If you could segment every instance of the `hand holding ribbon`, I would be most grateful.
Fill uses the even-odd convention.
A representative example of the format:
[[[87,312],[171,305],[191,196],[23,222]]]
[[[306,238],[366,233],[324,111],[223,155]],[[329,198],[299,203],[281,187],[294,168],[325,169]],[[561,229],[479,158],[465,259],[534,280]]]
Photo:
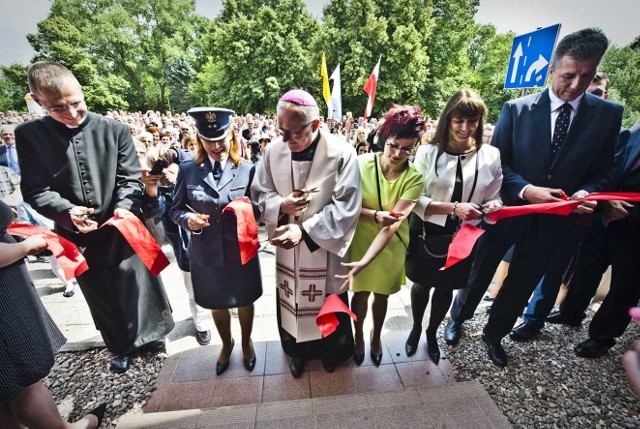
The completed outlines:
[[[7,230],[8,234],[24,237],[30,237],[39,236],[46,242],[46,246],[59,261],[67,280],[73,279],[88,270],[88,266],[85,259],[80,252],[76,245],[55,233],[43,227],[25,224],[20,224],[16,223],[11,225]]]

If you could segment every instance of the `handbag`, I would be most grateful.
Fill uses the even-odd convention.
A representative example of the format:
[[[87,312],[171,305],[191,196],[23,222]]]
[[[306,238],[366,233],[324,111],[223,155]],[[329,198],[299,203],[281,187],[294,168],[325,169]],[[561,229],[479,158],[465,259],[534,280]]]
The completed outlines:
[[[424,221],[422,225],[422,234],[417,236],[418,256],[423,259],[445,259],[448,255],[448,250],[449,246],[455,237],[461,226],[461,222],[459,218],[455,231],[451,234],[426,234],[425,223]],[[470,203],[476,188],[478,177],[478,172],[479,164],[478,157],[476,154],[476,160],[474,180],[468,200]]]
[[[433,234],[427,235],[424,229],[424,223],[423,225],[423,233],[418,236],[418,256],[423,259],[443,259],[447,257],[449,246],[456,234]]]

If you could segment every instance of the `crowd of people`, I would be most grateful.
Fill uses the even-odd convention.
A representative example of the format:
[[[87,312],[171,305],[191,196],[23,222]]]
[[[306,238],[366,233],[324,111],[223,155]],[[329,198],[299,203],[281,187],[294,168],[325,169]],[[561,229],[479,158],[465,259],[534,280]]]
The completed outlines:
[[[226,372],[235,343],[231,333],[232,308],[237,310],[245,368],[252,372],[257,358],[251,337],[255,302],[264,292],[257,250],[256,223],[262,222],[276,251],[277,318],[281,340],[293,377],[302,375],[307,359],[317,357],[329,373],[348,358],[360,366],[365,358],[364,322],[371,304],[370,359],[379,366],[383,355],[381,336],[389,298],[410,278],[413,326],[404,345],[407,356],[417,353],[429,300],[431,308],[425,333],[428,355],[437,364],[441,356],[436,332],[451,309],[443,340],[453,347],[463,338],[463,322],[471,318],[483,297],[494,302],[483,335],[489,360],[501,367],[509,362],[502,338],[529,341],[549,322],[578,326],[607,266],[613,267],[610,291],[589,325],[589,337],[575,347],[576,356],[592,358],[606,354],[631,320],[628,310],[640,300],[635,263],[639,255],[640,212],[634,202],[585,200],[593,191],[640,192],[640,129],[621,130],[622,107],[607,100],[608,80],[597,69],[609,43],[600,29],[589,28],[568,35],[559,42],[550,67],[551,85],[542,91],[505,103],[495,127],[487,122],[488,109],[479,94],[464,88],[452,94],[437,121],[427,118],[416,105],[392,106],[380,120],[345,116],[342,121],[322,118],[314,97],[298,88],[281,95],[275,116],[256,114],[238,115],[231,109],[198,107],[181,114],[109,112],[104,116],[88,112],[81,85],[67,68],[52,62],[33,63],[28,72],[30,92],[47,115],[1,115],[0,194],[10,204],[0,203],[3,254],[0,260],[0,319],[3,325],[0,373],[13,382],[0,386],[0,422],[36,422],[43,412],[56,421],[55,403],[40,380],[51,369],[54,354],[65,341],[37,298],[24,267],[24,256],[40,254],[47,246],[38,235],[17,244],[5,231],[20,203],[52,223],[52,229],[81,248],[90,270],[76,278],[110,354],[111,371],[127,372],[132,354],[141,351],[159,352],[174,324],[162,281],[151,274],[117,229],[100,227],[111,218],[140,218],[159,240],[171,244],[188,293],[199,344],[209,344],[214,324],[222,343],[215,373]],[[534,213],[494,222],[488,216],[504,207],[559,202],[570,199],[580,202],[569,217]],[[467,259],[443,271],[450,243],[465,223],[485,230]],[[324,303],[336,298],[357,316],[353,323],[346,312],[336,313],[339,324],[333,332],[323,334],[315,320]],[[497,287],[487,291],[500,263],[509,265]],[[558,311],[551,313],[563,281],[569,289]],[[92,427],[104,408],[81,420],[77,427]],[[16,355],[39,363],[26,371],[16,360]],[[43,409],[23,407],[36,396]],[[15,308],[27,308],[17,319]],[[21,201],[12,200],[19,188]],[[42,341],[24,341],[33,335]]]

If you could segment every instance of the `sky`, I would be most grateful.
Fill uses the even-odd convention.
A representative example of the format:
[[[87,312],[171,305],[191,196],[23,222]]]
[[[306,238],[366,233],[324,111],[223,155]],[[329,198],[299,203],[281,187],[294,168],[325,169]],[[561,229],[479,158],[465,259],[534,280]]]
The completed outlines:
[[[481,23],[492,23],[500,33],[511,31],[521,35],[540,28],[561,23],[560,37],[579,29],[594,26],[600,26],[616,46],[625,46],[640,34],[640,0],[534,0],[482,0],[475,20]],[[26,39],[26,34],[36,32],[38,22],[46,18],[51,4],[50,0],[0,0],[0,12],[3,17],[0,21],[0,65],[6,66],[16,62],[27,66],[34,52]],[[212,18],[221,10],[221,0],[196,0],[196,12]],[[329,2],[325,0],[305,0],[310,11],[316,16],[320,16],[324,5]]]

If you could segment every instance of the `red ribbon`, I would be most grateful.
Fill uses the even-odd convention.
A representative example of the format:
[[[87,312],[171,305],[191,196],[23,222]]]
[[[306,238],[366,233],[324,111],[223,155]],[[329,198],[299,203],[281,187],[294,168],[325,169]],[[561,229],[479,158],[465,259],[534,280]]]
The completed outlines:
[[[160,272],[170,264],[168,259],[142,222],[135,216],[130,215],[122,218],[112,217],[101,226],[101,228],[106,225],[113,226],[119,231],[152,274],[153,276],[157,276]]]
[[[7,232],[12,235],[23,237],[27,237],[35,235],[42,234],[48,248],[58,260],[63,270],[66,280],[70,280],[82,274],[89,269],[86,260],[75,244],[44,227],[25,224],[14,223],[7,228]]]
[[[467,224],[463,224],[454,238],[449,247],[447,259],[445,265],[440,270],[444,270],[457,263],[465,259],[470,255],[475,243],[478,239],[485,231],[473,225]]]
[[[229,203],[222,211],[226,211],[235,212],[237,223],[237,237],[239,245],[242,266],[258,255],[259,244],[258,237],[258,230],[253,212],[253,207],[248,197],[244,196],[236,199]]]
[[[319,312],[318,316],[316,318],[316,323],[321,332],[323,337],[327,337],[336,330],[339,323],[336,313],[340,312],[348,314],[354,321],[357,321],[357,317],[346,305],[337,294],[331,294],[326,297],[325,301]]]
[[[495,222],[512,217],[521,216],[531,214],[546,214],[567,216],[573,212],[576,207],[580,205],[583,201],[619,201],[640,202],[640,192],[595,192],[588,195],[583,200],[574,200],[517,206],[504,207],[488,215],[491,220]],[[446,263],[442,269],[446,269],[464,259],[470,255],[475,243],[482,233],[470,234],[471,230],[475,230],[484,231],[479,228],[469,224],[465,224],[449,246],[449,251]],[[466,226],[468,231],[462,237],[460,233]]]

